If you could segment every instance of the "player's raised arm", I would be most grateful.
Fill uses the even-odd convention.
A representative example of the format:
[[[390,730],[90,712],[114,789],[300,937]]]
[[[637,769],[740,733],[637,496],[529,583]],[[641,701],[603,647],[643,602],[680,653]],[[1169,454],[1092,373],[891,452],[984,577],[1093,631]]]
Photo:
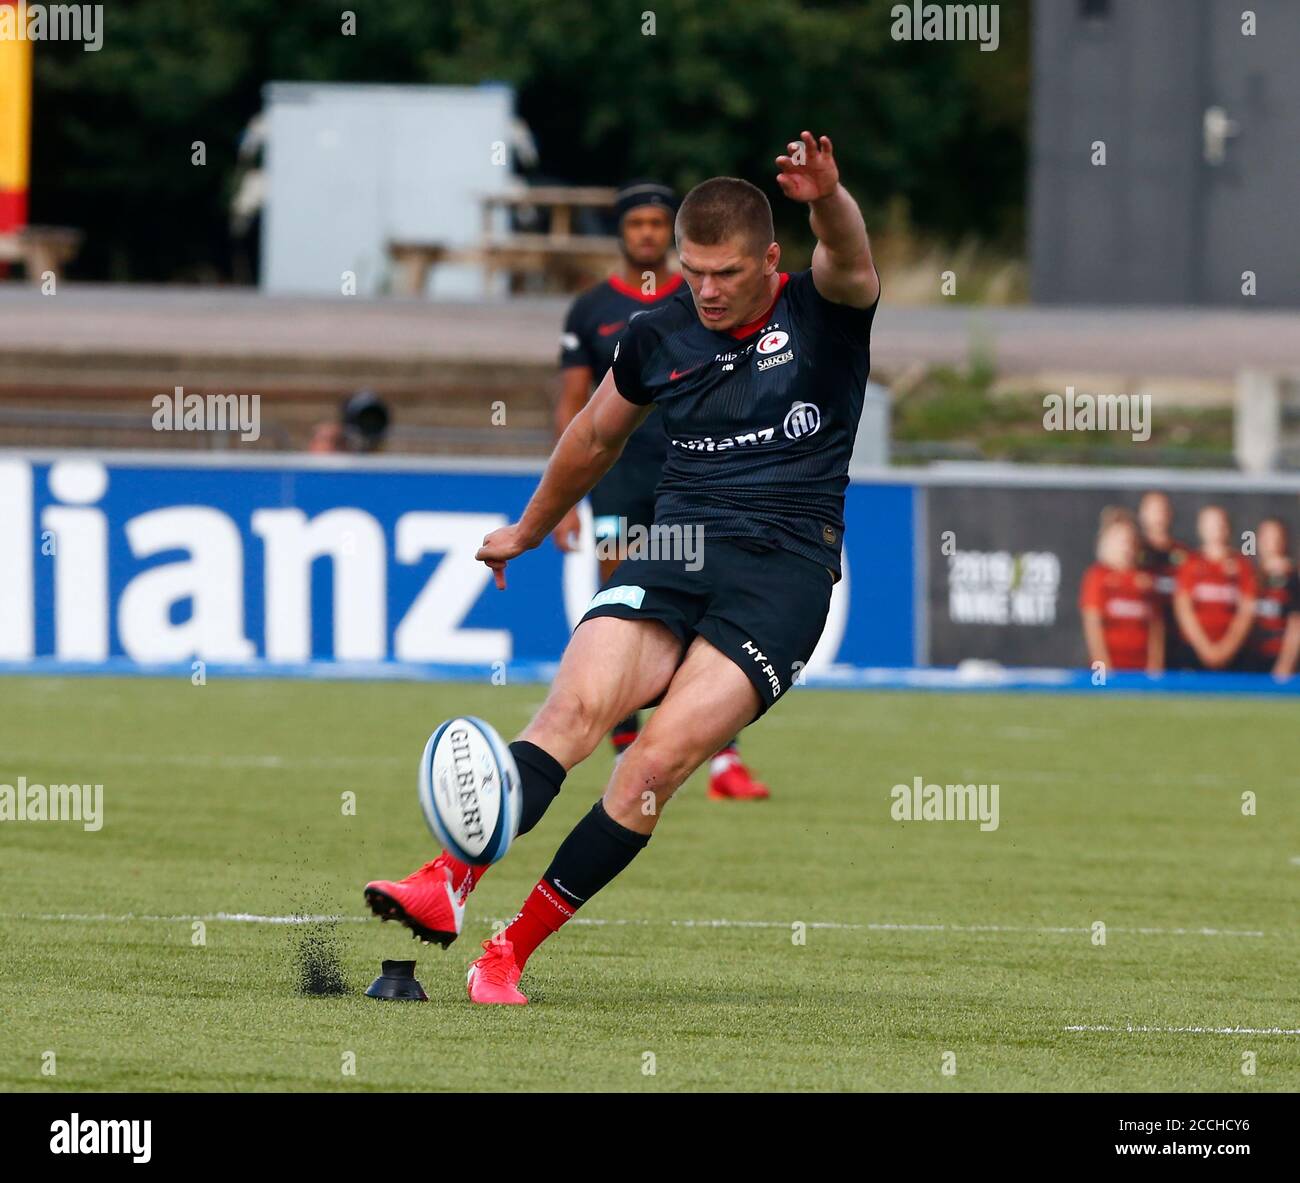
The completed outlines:
[[[616,388],[612,369],[604,378],[588,403],[574,416],[555,447],[540,482],[518,523],[503,527],[488,534],[475,557],[493,569],[498,588],[505,588],[505,567],[509,560],[539,545],[615,463],[628,437],[652,410],[652,405],[640,406],[624,398]]]
[[[812,259],[812,276],[818,292],[830,301],[858,308],[869,308],[878,298],[880,286],[863,217],[857,203],[841,183],[829,136],[814,137],[809,131],[803,131],[799,140],[787,144],[788,154],[775,158],[780,171],[776,178],[785,196],[810,206],[810,225],[818,241]]]

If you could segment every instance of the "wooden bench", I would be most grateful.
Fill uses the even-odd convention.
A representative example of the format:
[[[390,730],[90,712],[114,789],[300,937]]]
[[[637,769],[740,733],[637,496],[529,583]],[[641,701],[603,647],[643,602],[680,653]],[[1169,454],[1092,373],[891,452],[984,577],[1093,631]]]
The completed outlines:
[[[423,295],[427,287],[428,276],[433,267],[446,259],[449,252],[447,247],[441,243],[391,240],[388,245],[388,253],[395,269],[391,286],[392,294],[413,297]]]
[[[620,256],[617,238],[574,233],[575,216],[579,210],[603,211],[613,209],[617,190],[606,187],[558,186],[551,185],[486,195],[482,199],[482,242],[477,260],[484,267],[485,289],[490,293],[496,273],[506,271],[511,292],[524,291],[529,276],[540,275],[544,289],[554,286],[567,293],[586,286],[617,265]],[[544,232],[508,232],[500,235],[495,228],[499,209],[518,218],[527,210],[544,214],[549,228]]]
[[[482,241],[474,247],[453,249],[442,243],[393,240],[387,246],[394,268],[393,293],[414,297],[424,293],[431,268],[441,263],[464,263],[482,267],[486,294],[491,294],[496,274],[507,273],[510,292],[525,291],[531,278],[540,277],[542,288],[571,292],[594,282],[616,266],[621,256],[617,237],[573,233],[576,212],[581,209],[605,210],[613,208],[616,190],[602,187],[542,186],[510,192],[485,195],[482,199]],[[519,212],[535,210],[544,213],[550,229],[544,232],[500,232],[495,228],[500,210]]]
[[[52,272],[56,279],[61,278],[64,267],[77,253],[83,239],[82,232],[71,228],[29,226],[14,232],[0,233],[0,262],[22,264],[27,279],[34,284],[40,284],[45,273]]]

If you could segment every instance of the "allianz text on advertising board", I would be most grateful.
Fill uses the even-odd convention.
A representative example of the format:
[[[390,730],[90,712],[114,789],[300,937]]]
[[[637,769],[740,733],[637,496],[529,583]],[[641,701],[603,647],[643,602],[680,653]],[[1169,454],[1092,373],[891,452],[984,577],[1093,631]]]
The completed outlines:
[[[350,467],[278,458],[274,467],[218,462],[153,462],[69,455],[47,462],[0,456],[0,662],[47,658],[91,664],[116,659],[147,665],[200,659],[214,663],[401,662],[472,666],[558,660],[572,628],[597,589],[594,552],[564,558],[549,542],[510,566],[508,591],[498,592],[474,554],[485,533],[517,518],[536,486],[537,474],[394,467]],[[911,489],[901,486],[851,486],[845,571],[817,663],[905,665],[912,661]],[[876,522],[892,533],[884,542],[873,533]],[[854,566],[864,575],[853,588]]]

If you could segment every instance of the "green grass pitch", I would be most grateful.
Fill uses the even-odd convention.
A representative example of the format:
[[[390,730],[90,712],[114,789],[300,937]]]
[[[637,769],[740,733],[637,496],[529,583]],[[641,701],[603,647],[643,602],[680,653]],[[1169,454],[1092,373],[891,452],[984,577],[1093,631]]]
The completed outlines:
[[[1300,886],[1300,732],[1291,703],[1241,699],[797,692],[741,737],[744,754],[775,792],[769,803],[711,803],[700,772],[677,794],[646,852],[533,959],[523,979],[529,1008],[473,1008],[464,997],[464,970],[496,919],[510,918],[569,828],[600,792],[612,764],[607,746],[573,772],[544,822],[491,871],[471,900],[468,930],[446,953],[365,916],[360,887],[371,877],[400,877],[433,854],[415,796],[416,760],[432,727],[451,713],[479,713],[512,738],[542,700],[543,687],[460,685],[12,678],[0,680],[0,783],[103,783],[104,828],[88,833],[77,822],[0,822],[0,1090],[1290,1090],[1300,1089],[1300,1036],[1268,1032],[1299,1028],[1297,890]],[[997,783],[1001,824],[893,821],[890,789],[919,775],[929,783]],[[374,1003],[361,994],[385,957],[416,958],[429,1004]],[[295,982],[305,941],[336,949],[348,993],[303,997]],[[209,919],[200,945],[190,917],[339,915],[339,922],[310,926]],[[1242,793],[1256,794],[1257,815],[1243,815]]]

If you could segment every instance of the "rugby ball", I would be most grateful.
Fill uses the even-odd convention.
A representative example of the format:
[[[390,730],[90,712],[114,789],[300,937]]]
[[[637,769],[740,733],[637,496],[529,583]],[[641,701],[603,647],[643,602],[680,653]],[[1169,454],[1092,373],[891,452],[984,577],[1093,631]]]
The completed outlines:
[[[516,834],[520,820],[521,796],[518,770],[509,749],[492,726],[479,718],[463,715],[443,722],[428,740],[421,759],[419,771],[419,798],[427,825],[446,850],[462,862],[484,866],[503,858]]]

